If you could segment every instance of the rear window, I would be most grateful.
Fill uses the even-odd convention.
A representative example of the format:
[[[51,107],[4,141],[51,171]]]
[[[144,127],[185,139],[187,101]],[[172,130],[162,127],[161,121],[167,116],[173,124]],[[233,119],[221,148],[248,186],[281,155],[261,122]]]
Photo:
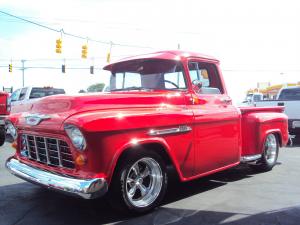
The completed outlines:
[[[65,93],[64,89],[48,88],[32,88],[29,98],[31,99],[35,98],[39,98],[47,96],[55,95],[60,94],[65,94]]]
[[[282,90],[278,99],[279,100],[300,100],[300,88],[292,88],[290,89],[284,89]]]

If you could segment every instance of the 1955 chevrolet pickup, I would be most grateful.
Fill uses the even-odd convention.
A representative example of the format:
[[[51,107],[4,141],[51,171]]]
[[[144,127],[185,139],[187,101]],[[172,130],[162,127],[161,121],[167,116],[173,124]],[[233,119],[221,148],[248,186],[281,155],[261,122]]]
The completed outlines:
[[[247,163],[256,170],[265,171],[271,170],[276,163],[280,146],[285,146],[288,140],[288,129],[287,116],[283,113],[283,107],[262,108],[256,107],[238,108],[232,105],[232,101],[227,93],[219,65],[219,61],[211,57],[191,52],[173,51],[162,51],[154,53],[127,58],[105,66],[104,70],[111,71],[110,92],[86,94],[75,96],[58,95],[44,98],[33,104],[29,112],[10,115],[6,121],[7,128],[15,140],[13,145],[16,149],[15,155],[7,160],[6,166],[11,173],[25,180],[48,188],[88,199],[105,195],[110,202],[118,208],[138,213],[149,211],[160,204],[166,192],[168,176],[166,168],[170,165],[174,167],[181,181],[187,181],[227,169],[242,163]]]

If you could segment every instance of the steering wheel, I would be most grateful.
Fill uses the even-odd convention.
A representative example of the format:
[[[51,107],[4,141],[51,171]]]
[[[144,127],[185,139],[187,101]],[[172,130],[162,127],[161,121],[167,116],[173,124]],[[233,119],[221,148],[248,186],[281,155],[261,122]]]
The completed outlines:
[[[165,83],[169,83],[173,85],[174,86],[179,89],[179,86],[173,82],[168,80],[164,80]]]

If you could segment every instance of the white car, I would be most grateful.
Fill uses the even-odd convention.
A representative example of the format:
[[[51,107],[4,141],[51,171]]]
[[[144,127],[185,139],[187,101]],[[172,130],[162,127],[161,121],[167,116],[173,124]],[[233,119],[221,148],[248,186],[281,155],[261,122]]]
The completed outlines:
[[[18,89],[12,93],[9,99],[9,103],[11,106],[11,113],[24,112],[30,109],[32,103],[38,100],[43,97],[60,94],[65,94],[65,93],[64,89],[48,87],[33,87],[29,86],[31,87],[24,87],[20,89]]]

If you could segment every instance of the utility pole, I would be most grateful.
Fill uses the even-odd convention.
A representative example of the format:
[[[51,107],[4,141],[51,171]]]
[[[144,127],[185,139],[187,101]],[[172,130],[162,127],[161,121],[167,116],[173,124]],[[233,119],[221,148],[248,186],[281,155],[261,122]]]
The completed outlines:
[[[21,68],[22,72],[22,87],[26,86],[25,85],[25,73],[24,75],[25,71],[24,63],[25,65],[25,60],[21,60],[22,64],[22,70]]]

